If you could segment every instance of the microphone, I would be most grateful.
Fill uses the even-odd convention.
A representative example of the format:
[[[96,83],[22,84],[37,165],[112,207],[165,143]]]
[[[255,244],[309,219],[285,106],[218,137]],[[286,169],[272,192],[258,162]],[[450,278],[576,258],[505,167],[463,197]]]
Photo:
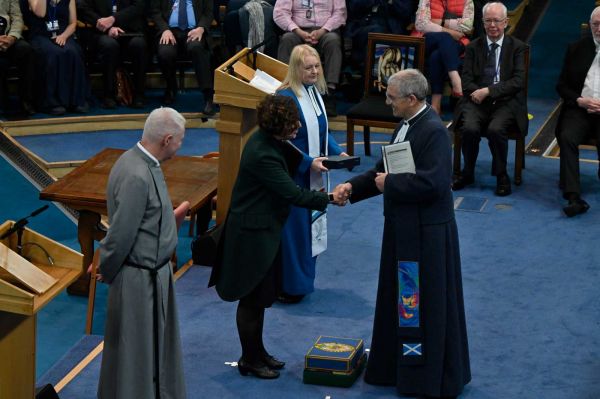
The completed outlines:
[[[40,208],[32,212],[29,217],[34,217],[43,212],[49,208],[49,205],[45,205]]]
[[[39,208],[34,211],[28,216],[19,220],[10,228],[4,233],[0,236],[0,240],[8,237],[19,230],[24,228],[24,226],[28,224],[28,219],[32,217],[34,217],[43,212],[49,208],[49,205],[44,205],[43,207]]]
[[[256,69],[256,60],[257,58],[256,53],[261,46],[265,46],[268,44],[273,40],[274,40],[275,36],[271,36],[267,37],[261,42],[257,44],[250,48],[248,55],[253,53],[253,59],[252,66],[255,71]]]

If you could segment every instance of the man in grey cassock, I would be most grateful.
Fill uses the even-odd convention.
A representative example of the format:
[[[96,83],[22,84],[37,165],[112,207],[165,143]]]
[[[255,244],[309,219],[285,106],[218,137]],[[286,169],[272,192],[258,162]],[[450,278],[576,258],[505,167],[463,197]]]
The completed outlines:
[[[177,231],[175,218],[160,163],[174,156],[183,141],[185,130],[185,118],[172,108],[159,108],[150,113],[146,121],[141,141],[122,155],[112,168],[107,187],[107,202],[110,228],[100,244],[100,279],[109,284],[108,300],[103,354],[97,398],[123,399],[142,398],[180,399],[186,396],[183,372],[180,336],[170,259],[177,245]]]

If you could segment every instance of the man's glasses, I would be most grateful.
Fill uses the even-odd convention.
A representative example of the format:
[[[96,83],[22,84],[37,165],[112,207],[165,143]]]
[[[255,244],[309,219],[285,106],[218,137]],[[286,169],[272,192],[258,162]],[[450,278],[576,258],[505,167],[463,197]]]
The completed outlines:
[[[499,25],[505,22],[507,20],[505,19],[484,19],[483,21],[484,25],[490,26],[491,24]]]

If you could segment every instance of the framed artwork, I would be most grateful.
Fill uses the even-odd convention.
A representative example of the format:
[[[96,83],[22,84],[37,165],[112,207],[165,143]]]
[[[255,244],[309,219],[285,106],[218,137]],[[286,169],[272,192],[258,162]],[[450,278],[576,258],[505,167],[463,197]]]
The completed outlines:
[[[412,68],[424,71],[424,55],[425,47],[423,38],[401,35],[374,33],[369,33],[368,42],[365,82],[365,95],[378,94],[384,94],[387,87],[387,81],[389,77],[400,70]]]

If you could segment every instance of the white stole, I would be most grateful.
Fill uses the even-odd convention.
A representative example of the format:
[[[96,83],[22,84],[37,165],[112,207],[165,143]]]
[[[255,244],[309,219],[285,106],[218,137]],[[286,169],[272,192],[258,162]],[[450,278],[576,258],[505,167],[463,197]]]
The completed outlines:
[[[298,98],[301,112],[304,118],[305,127],[307,132],[308,146],[308,155],[313,158],[321,156],[320,149],[320,144],[319,125],[318,118],[322,113],[321,109],[325,109],[323,101],[321,96],[314,86],[309,86],[308,89],[303,85],[301,87],[301,94]],[[327,247],[327,213],[313,212],[311,225],[312,245],[312,256],[316,256],[324,251]],[[316,172],[310,169],[310,189],[318,191],[328,190],[330,188],[325,186],[322,172]],[[328,129],[327,118],[325,118],[326,124],[326,129],[324,155],[327,156],[328,138]],[[327,173],[327,186],[330,184]]]

